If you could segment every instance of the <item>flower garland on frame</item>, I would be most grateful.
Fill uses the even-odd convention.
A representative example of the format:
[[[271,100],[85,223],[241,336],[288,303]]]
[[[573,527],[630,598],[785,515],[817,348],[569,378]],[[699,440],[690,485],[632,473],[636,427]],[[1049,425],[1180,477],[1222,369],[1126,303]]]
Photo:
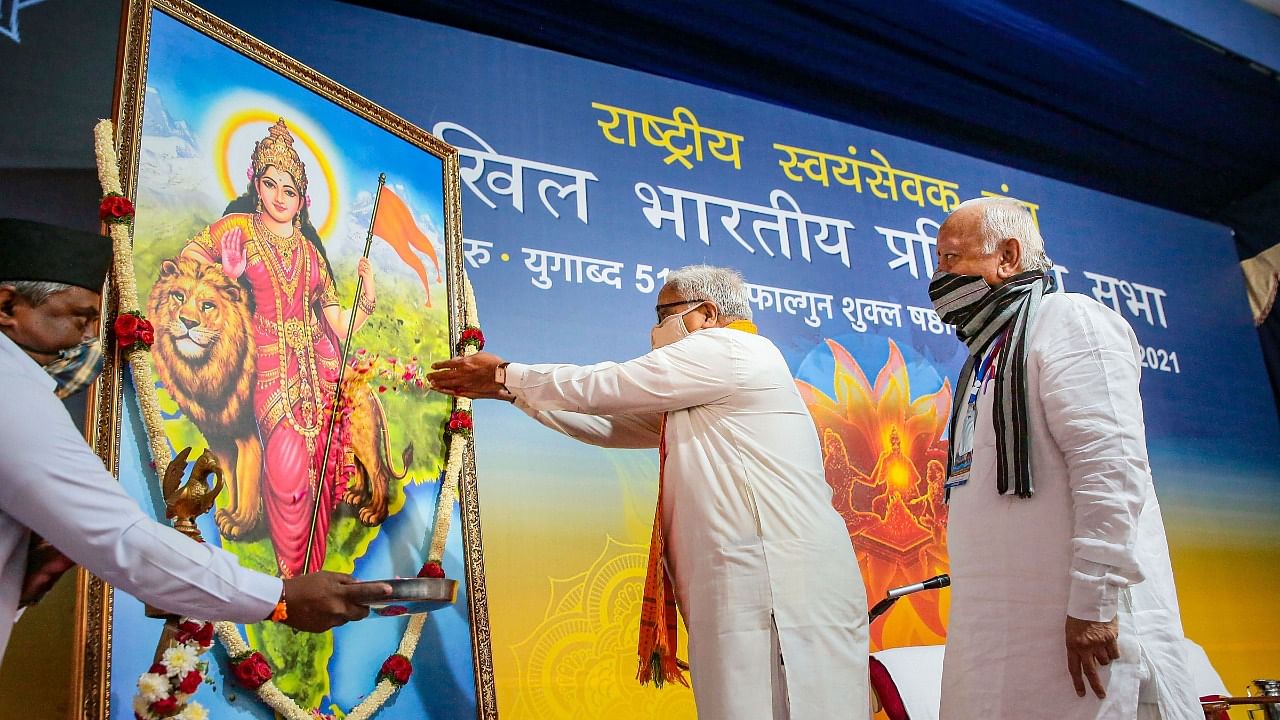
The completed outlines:
[[[135,317],[140,325],[145,322],[148,335],[152,332],[139,307],[136,278],[132,261],[133,205],[123,194],[114,139],[114,127],[110,121],[102,120],[94,127],[94,145],[99,179],[104,195],[99,217],[107,224],[113,247],[112,278],[118,297],[117,327],[121,324],[120,318],[127,315]],[[148,342],[131,342],[121,349],[131,369],[141,416],[147,429],[151,468],[162,473],[172,459],[167,439],[162,430],[162,418],[152,377],[154,373]],[[124,345],[127,335],[119,331],[126,328],[114,327],[118,343]]]
[[[104,193],[99,216],[107,224],[113,245],[112,278],[118,294],[117,320],[112,328],[130,367],[141,416],[147,434],[152,470],[163,471],[172,459],[155,388],[150,349],[154,330],[139,309],[132,243],[134,207],[122,190],[112,122],[104,119],[94,127],[94,146],[100,183]],[[238,627],[231,622],[203,623],[187,619],[183,623],[200,624],[199,635],[179,632],[178,643],[164,654],[177,650],[184,662],[193,642],[206,650],[212,643],[198,644],[213,631],[231,657],[232,676],[286,720],[315,720],[317,712],[304,709],[273,684],[273,672],[264,656],[249,647]],[[449,440],[446,465],[440,491],[426,561],[417,576],[443,578],[442,561],[472,428],[471,399],[457,398],[448,424]],[[427,615],[420,614],[410,617],[396,651],[385,660],[377,674],[375,688],[344,717],[348,720],[369,720],[407,683],[412,671],[411,659],[420,639]],[[139,695],[135,697],[135,713],[144,720],[206,720],[208,712],[196,702],[186,702],[194,692],[191,669],[174,676],[165,665],[166,676],[176,680],[178,689],[160,697],[158,663],[139,678]],[[464,299],[463,315],[464,327],[456,350],[469,356],[483,348],[484,336],[477,325],[478,315],[473,289],[464,271],[462,275]],[[145,697],[164,701],[157,707]],[[208,664],[200,663],[202,680]]]
[[[208,663],[198,658],[213,645],[214,624],[184,617],[177,627],[176,643],[163,652],[159,660],[140,676],[137,682],[138,693],[134,696],[133,707],[135,720],[157,720],[164,718],[175,720],[208,720],[210,714],[202,705],[188,700],[206,681]]]

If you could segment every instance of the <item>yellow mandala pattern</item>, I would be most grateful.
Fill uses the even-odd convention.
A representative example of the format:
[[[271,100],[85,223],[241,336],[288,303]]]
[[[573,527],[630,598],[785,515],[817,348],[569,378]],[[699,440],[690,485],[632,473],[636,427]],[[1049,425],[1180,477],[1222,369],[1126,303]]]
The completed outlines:
[[[565,580],[552,579],[552,595],[544,617],[527,639],[511,647],[516,658],[519,680],[518,698],[513,715],[517,719],[548,720],[576,718],[608,718],[612,720],[635,720],[696,718],[692,693],[687,687],[668,685],[659,690],[636,682],[638,626],[648,550],[647,546],[623,544],[607,537],[604,548],[586,571]],[[682,643],[680,657],[687,657]]]

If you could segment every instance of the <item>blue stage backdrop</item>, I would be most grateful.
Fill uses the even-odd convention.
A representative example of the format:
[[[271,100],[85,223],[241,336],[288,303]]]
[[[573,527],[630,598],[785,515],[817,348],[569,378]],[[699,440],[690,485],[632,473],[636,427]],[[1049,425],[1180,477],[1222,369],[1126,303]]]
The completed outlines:
[[[888,135],[702,88],[328,1],[203,0],[214,13],[451,143],[461,150],[467,269],[475,285],[488,350],[517,361],[586,363],[634,357],[647,351],[655,297],[667,269],[702,262],[734,266],[746,274],[760,331],[780,346],[809,401],[822,435],[835,504],[848,521],[871,595],[946,569],[944,515],[934,482],[962,346],[932,311],[926,293],[938,225],[959,200],[990,194],[1015,196],[1035,214],[1066,290],[1093,295],[1129,320],[1146,351],[1143,390],[1153,470],[1167,520],[1188,635],[1203,645],[1236,695],[1250,679],[1280,672],[1280,620],[1274,611],[1280,550],[1280,434],[1228,229]],[[689,691],[635,686],[635,626],[656,482],[656,454],[582,447],[539,426],[505,403],[479,403],[475,417],[495,677],[501,715],[512,719],[694,717]],[[946,592],[901,604],[874,629],[875,647],[944,642]],[[424,692],[385,711],[387,717],[465,718],[473,706],[456,696],[462,684],[441,676],[438,699]],[[778,52],[821,52],[780,34]],[[443,673],[448,663],[414,660]]]

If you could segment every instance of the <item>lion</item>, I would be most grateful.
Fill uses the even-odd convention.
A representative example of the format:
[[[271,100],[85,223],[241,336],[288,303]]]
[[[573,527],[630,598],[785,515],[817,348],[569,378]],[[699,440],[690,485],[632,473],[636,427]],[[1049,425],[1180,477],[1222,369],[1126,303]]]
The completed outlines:
[[[366,526],[379,525],[388,515],[389,488],[391,480],[403,480],[413,459],[413,444],[408,444],[402,454],[401,462],[402,470],[397,472],[392,469],[389,459],[391,452],[384,411],[378,398],[367,384],[348,385],[348,391],[355,393],[350,424],[351,449],[354,456],[356,471],[344,492],[343,501],[356,508],[359,521]]]
[[[256,345],[250,327],[251,315],[245,290],[224,273],[220,265],[181,256],[163,261],[146,309],[155,327],[154,358],[157,375],[180,409],[193,421],[228,474],[229,502],[214,515],[220,534],[229,539],[240,539],[256,527],[261,515],[262,446],[252,405]],[[361,523],[372,526],[386,519],[389,481],[404,479],[412,458],[412,444],[403,452],[403,469],[397,472],[391,467],[385,415],[379,401],[369,388],[363,386],[354,400],[351,422],[352,451],[358,472],[342,498],[357,508]]]
[[[148,300],[147,312],[155,327],[153,354],[157,375],[180,409],[192,420],[229,476],[229,505],[215,514],[215,521],[223,536],[236,540],[252,529],[258,521],[260,500],[259,483],[262,470],[262,449],[251,405],[255,368],[255,344],[250,329],[250,314],[244,289],[224,273],[220,265],[201,262],[193,258],[179,257],[163,261]]]

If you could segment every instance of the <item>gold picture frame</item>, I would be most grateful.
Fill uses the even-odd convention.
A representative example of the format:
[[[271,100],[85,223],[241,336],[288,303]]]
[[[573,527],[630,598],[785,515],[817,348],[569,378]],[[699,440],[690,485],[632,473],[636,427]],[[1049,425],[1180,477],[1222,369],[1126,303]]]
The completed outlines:
[[[464,292],[458,150],[414,125],[185,0],[128,0],[122,22],[114,114],[122,191],[137,204],[135,261],[140,251],[147,203],[139,200],[139,183],[147,179],[141,161],[148,88],[155,92],[153,80],[170,65],[152,67],[155,23],[182,28],[202,38],[200,51],[214,55],[228,51],[226,65],[250,61],[293,87],[279,96],[297,105],[311,102],[330,105],[334,118],[344,111],[369,128],[370,137],[385,132],[388,146],[397,140],[440,162],[439,207],[426,202],[442,216],[439,238],[444,257],[443,269],[436,264],[436,280],[445,287],[447,328],[442,332],[451,355],[463,330]],[[133,717],[131,707],[112,707],[112,665],[120,663],[113,630],[117,623],[115,591],[103,582],[81,571],[78,578],[76,644],[79,648],[73,680],[75,716],[97,720],[113,717]],[[462,570],[474,685],[475,718],[496,718],[497,712],[475,467],[469,441],[458,488]],[[111,472],[121,479],[122,436],[125,432],[126,364],[118,351],[108,352],[104,370],[88,403],[88,439]],[[104,295],[106,326],[111,327],[117,301],[110,280]],[[208,84],[235,88],[237,81],[233,74],[214,77]],[[330,193],[331,216],[339,206],[338,193]],[[116,698],[132,696],[133,686],[113,692]],[[395,434],[394,421],[388,421],[385,438]],[[421,275],[430,308],[428,276]],[[391,706],[380,717],[400,717]],[[408,474],[411,467],[406,453],[402,472]],[[327,174],[331,186],[338,171],[331,170]],[[151,269],[136,268],[140,279]],[[126,468],[131,475],[143,471],[138,468]],[[443,456],[426,462],[445,462]],[[441,455],[448,444],[440,441]]]

